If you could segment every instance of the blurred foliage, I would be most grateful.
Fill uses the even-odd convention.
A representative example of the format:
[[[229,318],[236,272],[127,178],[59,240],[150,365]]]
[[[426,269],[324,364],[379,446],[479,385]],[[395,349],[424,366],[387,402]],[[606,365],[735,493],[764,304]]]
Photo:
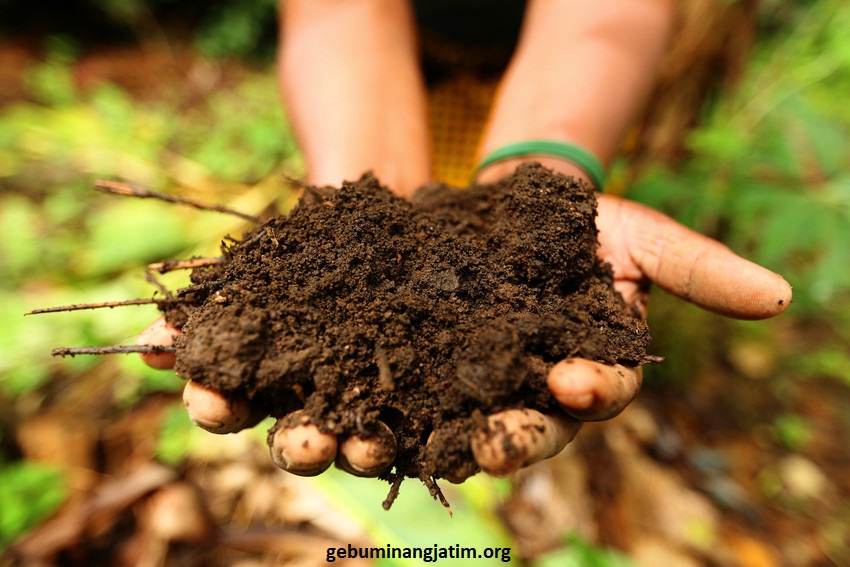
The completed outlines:
[[[0,552],[19,534],[23,532],[57,509],[65,498],[65,489],[62,472],[56,468],[34,463],[22,461],[10,463],[4,463],[0,460],[0,500],[3,504],[0,508]]]
[[[256,62],[269,62],[275,53],[277,22],[277,0],[185,0],[178,2],[174,0],[77,0],[70,2],[42,2],[37,5],[24,3],[14,0],[0,0],[0,37],[17,35],[74,36],[85,46],[96,47],[105,41],[113,43],[134,43],[141,37],[158,39],[168,42],[175,40],[191,43],[203,54],[216,57],[237,56]]]
[[[566,546],[554,552],[545,555],[530,564],[534,567],[634,567],[634,563],[626,556],[616,550],[603,548],[592,544],[576,534],[570,534],[566,539]]]
[[[196,35],[196,44],[202,53],[212,56],[221,56],[234,55],[253,58],[267,58],[274,53],[273,34],[268,31],[275,28],[277,15],[277,0],[232,0],[228,2],[220,2],[210,7],[210,12],[202,23]]]
[[[778,417],[774,422],[773,427],[776,438],[782,445],[792,450],[799,450],[805,447],[812,439],[812,433],[810,424],[802,416],[791,414],[786,414]]]
[[[55,346],[126,343],[158,313],[152,307],[23,317],[23,312],[43,306],[152,296],[153,287],[142,279],[144,264],[167,257],[215,253],[219,237],[245,228],[235,220],[151,202],[132,201],[96,194],[90,188],[97,177],[121,177],[151,188],[252,210],[264,207],[279,188],[276,176],[300,168],[269,68],[252,71],[187,106],[170,92],[143,102],[111,83],[81,91],[73,80],[73,66],[80,53],[105,40],[136,42],[139,37],[185,38],[207,55],[268,57],[274,49],[274,1],[205,2],[162,0],[85,0],[51,7],[0,0],[0,34],[37,31],[45,37],[43,59],[25,72],[29,99],[0,109],[0,353],[0,400],[41,399],[39,392],[54,376],[81,374],[103,362],[93,358],[51,360],[47,353]],[[692,155],[675,170],[653,169],[637,180],[629,196],[669,213],[689,226],[723,240],[735,250],[785,275],[795,288],[794,304],[778,323],[730,323],[664,296],[653,299],[651,323],[666,364],[649,368],[648,375],[688,382],[695,367],[724,358],[726,346],[741,340],[767,343],[784,380],[830,375],[850,381],[850,269],[850,108],[840,94],[850,90],[850,6],[838,0],[765,0],[761,15],[762,39],[740,87],[707,108],[704,123],[688,140]],[[491,508],[493,494],[507,489],[504,482],[482,478],[451,489],[456,515],[451,524],[422,488],[408,481],[389,522],[378,506],[386,487],[334,472],[315,481],[387,543],[433,545],[433,534],[480,546],[508,545]],[[35,463],[3,462],[0,473],[0,546],[60,504],[64,491],[60,472]],[[131,405],[146,393],[180,388],[172,374],[150,370],[135,357],[121,358],[117,364],[113,396],[118,407]],[[157,455],[166,462],[177,464],[203,446],[209,435],[191,426],[180,407],[162,422]],[[571,536],[565,549],[539,559],[534,565],[628,566],[624,557]],[[780,407],[770,426],[777,441],[790,450],[802,450],[812,435],[806,420]],[[774,340],[788,320],[819,323],[827,328],[816,343],[781,352]],[[185,273],[162,278],[172,290],[185,283]]]
[[[17,102],[0,111],[0,349],[19,354],[0,358],[0,392],[14,397],[45,384],[58,363],[44,356],[57,345],[107,344],[129,338],[157,315],[154,308],[22,318],[24,311],[42,306],[151,296],[153,287],[142,281],[144,264],[205,247],[200,253],[215,253],[217,241],[228,232],[242,230],[241,224],[215,215],[202,215],[160,203],[97,195],[90,187],[96,177],[120,177],[153,189],[168,191],[188,182],[185,192],[203,200],[239,199],[258,180],[273,179],[280,170],[296,171],[295,148],[287,129],[272,73],[247,71],[235,86],[219,89],[206,99],[187,108],[169,90],[143,104],[115,85],[104,83],[82,92],[73,81],[73,67],[81,50],[81,37],[50,35],[44,41],[44,58],[25,71],[25,82],[32,102]],[[125,403],[132,392],[146,392],[155,385],[166,386],[163,374],[126,360],[122,365],[131,368],[139,387],[120,390]],[[146,3],[102,3],[101,7],[116,18],[141,19],[148,9]],[[78,358],[61,362],[64,371],[81,372],[97,364],[95,359]],[[256,209],[266,206],[273,191],[266,190],[244,205]],[[165,277],[178,287],[180,275]]]
[[[510,481],[477,474],[460,485],[440,484],[452,507],[452,516],[430,495],[427,488],[416,479],[408,479],[401,484],[399,496],[388,513],[379,505],[387,496],[389,485],[382,482],[368,482],[333,468],[312,480],[330,499],[357,520],[380,545],[390,544],[395,547],[431,547],[435,545],[447,547],[459,544],[465,547],[476,547],[480,550],[487,547],[511,547],[512,543],[509,534],[497,516],[495,506],[509,491]],[[421,560],[401,559],[381,559],[376,564],[382,567],[413,567],[422,564]],[[469,562],[439,559],[442,564],[461,565]],[[514,549],[511,560],[518,560]]]
[[[798,16],[788,33],[760,45],[752,60],[751,70],[738,90],[721,100],[688,141],[693,155],[676,171],[655,170],[646,174],[634,187],[629,196],[673,214],[678,220],[700,231],[717,237],[753,260],[784,274],[794,287],[794,312],[799,316],[815,313],[832,304],[848,305],[850,285],[850,179],[850,111],[839,93],[850,92],[850,6],[841,1],[823,0]]]
[[[730,345],[745,338],[763,342],[778,361],[778,374],[789,379],[812,376],[831,377],[850,383],[850,333],[846,324],[850,319],[850,173],[850,112],[841,93],[850,92],[850,5],[837,0],[792,3],[772,2],[762,11],[767,37],[759,43],[740,86],[707,109],[703,125],[692,132],[688,143],[692,154],[674,170],[658,168],[647,171],[637,180],[628,196],[664,211],[690,227],[726,242],[733,250],[783,275],[794,287],[794,300],[786,313],[774,321],[754,323],[723,320],[666,297],[657,296],[650,311],[650,323],[657,341],[653,348],[667,357],[665,364],[648,368],[649,378],[686,382],[693,378],[694,368],[709,359],[723,359]],[[788,349],[778,349],[775,336],[794,321],[828,327],[828,331]]]
[[[44,41],[44,57],[23,73],[29,99],[0,108],[0,353],[0,402],[21,414],[4,419],[4,426],[24,417],[45,400],[52,381],[104,368],[111,374],[110,391],[116,409],[131,406],[149,392],[175,391],[183,386],[172,373],[152,370],[134,356],[103,360],[91,356],[54,360],[48,355],[55,346],[131,343],[138,332],[159,314],[153,306],[23,317],[24,312],[41,307],[153,296],[156,288],[144,279],[144,265],[167,257],[216,254],[218,241],[229,232],[237,236],[246,228],[241,220],[189,210],[162,203],[102,195],[92,190],[94,178],[122,178],[159,191],[174,192],[251,211],[265,207],[281,192],[280,171],[297,174],[298,160],[284,120],[272,72],[246,70],[235,85],[218,89],[212,95],[187,107],[170,89],[142,104],[127,91],[107,82],[82,91],[74,81],[74,67],[83,47],[81,41],[68,35],[49,35]],[[66,496],[62,471],[34,462],[16,460],[14,431],[0,431],[12,460],[0,460],[0,546],[4,546],[56,509]],[[166,417],[161,456],[167,462],[177,463],[191,453],[187,438],[205,436],[180,411]],[[186,272],[159,276],[171,290],[187,284]],[[132,4],[114,3],[113,9]],[[269,179],[262,188],[256,182]]]

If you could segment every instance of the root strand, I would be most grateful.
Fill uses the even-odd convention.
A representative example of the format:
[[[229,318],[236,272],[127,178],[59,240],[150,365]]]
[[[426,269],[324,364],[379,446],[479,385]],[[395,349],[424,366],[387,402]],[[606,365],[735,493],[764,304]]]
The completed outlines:
[[[136,299],[132,300],[116,301],[84,304],[75,304],[38,309],[25,313],[25,315],[31,315],[49,313],[106,308],[111,308],[124,306],[137,305],[160,304],[164,300],[156,299]]]
[[[449,513],[450,517],[454,515],[453,514],[450,504],[443,494],[436,480],[433,476],[423,474],[419,477],[428,489],[430,494],[434,499],[439,501]]]
[[[89,347],[61,347],[52,350],[52,356],[57,356],[62,357],[69,356],[73,357],[77,355],[99,355],[116,354],[139,353],[152,353],[156,354],[170,352],[175,352],[176,348],[174,346],[152,345],[131,345],[127,346],[121,345],[113,345],[111,346]]]
[[[404,474],[397,472],[389,492],[382,504],[383,509],[388,511],[399,494],[399,489],[401,484],[404,479]]]
[[[193,258],[186,260],[168,260],[149,264],[148,269],[156,272],[162,274],[176,270],[191,269],[221,264],[226,260],[222,257],[212,257],[210,258]]]
[[[257,216],[248,214],[219,205],[212,205],[203,203],[187,198],[164,194],[152,191],[125,183],[111,180],[97,180],[95,183],[95,188],[104,192],[120,195],[141,198],[151,198],[167,202],[189,206],[197,209],[218,212],[237,216],[248,221],[259,224],[263,221]]]

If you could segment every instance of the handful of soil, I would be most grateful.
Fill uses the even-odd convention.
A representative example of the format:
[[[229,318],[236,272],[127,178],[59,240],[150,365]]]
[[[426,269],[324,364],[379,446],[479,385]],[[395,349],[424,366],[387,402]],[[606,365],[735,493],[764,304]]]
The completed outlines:
[[[308,188],[290,215],[274,218],[224,249],[225,263],[194,270],[192,287],[180,292],[192,305],[177,343],[175,371],[182,377],[223,392],[243,395],[275,418],[302,408],[324,433],[367,436],[382,420],[393,430],[398,446],[395,462],[380,477],[394,483],[407,476],[431,481],[474,466],[469,440],[486,416],[511,407],[555,411],[558,406],[545,386],[548,370],[561,359],[579,357],[634,366],[646,361],[647,327],[613,290],[611,268],[597,259],[596,196],[591,187],[530,163],[499,183],[460,190],[435,185],[421,188],[410,202],[394,195],[370,175],[340,188]]]

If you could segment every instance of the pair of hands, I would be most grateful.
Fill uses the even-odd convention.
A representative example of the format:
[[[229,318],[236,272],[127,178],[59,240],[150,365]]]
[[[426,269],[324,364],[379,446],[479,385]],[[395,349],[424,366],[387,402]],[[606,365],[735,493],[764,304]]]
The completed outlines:
[[[613,266],[614,286],[628,304],[645,316],[649,283],[701,307],[723,315],[743,319],[764,319],[781,313],[791,302],[791,286],[780,276],[740,257],[723,245],[681,225],[657,211],[624,199],[600,194],[598,203],[599,257]],[[488,429],[474,435],[471,450],[481,470],[500,477],[558,453],[573,439],[584,421],[606,420],[618,414],[635,398],[642,381],[641,368],[610,365],[582,359],[567,359],[555,365],[548,375],[548,386],[563,411],[557,415],[545,415],[532,410],[509,410],[488,417]],[[279,421],[270,437],[271,458],[280,467],[297,475],[316,475],[327,469],[333,463],[356,476],[379,476],[395,458],[395,439],[386,425],[371,439],[354,436],[343,439],[320,431],[298,412]],[[247,399],[228,397],[190,381],[185,387],[182,399],[194,424],[214,433],[231,433],[254,425],[264,417],[253,411]],[[138,344],[171,345],[178,331],[159,319],[138,335]],[[147,365],[165,370],[174,366],[174,353],[142,354]],[[450,482],[461,482],[477,471],[464,469],[446,477]],[[521,453],[506,452],[505,446],[526,447]]]

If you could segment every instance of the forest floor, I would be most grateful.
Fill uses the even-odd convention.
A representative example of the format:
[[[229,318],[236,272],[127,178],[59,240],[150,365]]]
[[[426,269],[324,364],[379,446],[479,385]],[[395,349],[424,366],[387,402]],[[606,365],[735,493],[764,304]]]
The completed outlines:
[[[650,367],[639,399],[613,421],[587,424],[565,452],[518,474],[507,486],[479,478],[449,497],[470,503],[455,507],[455,519],[440,520],[448,525],[464,514],[490,523],[470,528],[467,522],[452,544],[490,537],[511,547],[514,560],[536,565],[554,564],[579,548],[610,565],[797,567],[850,564],[850,390],[845,382],[796,368],[786,361],[815,347],[832,332],[829,320],[782,318],[757,335],[744,334],[719,319],[676,304],[658,292],[651,304],[650,329],[658,339],[649,352],[666,356],[664,333],[678,333],[677,323],[705,327],[683,331],[690,339],[685,376],[674,377]],[[37,395],[1,396],[3,454],[25,461],[62,466],[68,493],[58,510],[19,536],[0,559],[0,565],[272,565],[284,560],[301,565],[325,564],[327,548],[354,545],[387,546],[393,528],[403,511],[362,512],[370,501],[364,483],[381,484],[378,480],[344,478],[333,471],[327,481],[298,479],[273,467],[259,430],[222,437],[167,428],[183,416],[178,393],[148,392],[127,404],[116,404],[115,383],[123,368],[110,358],[79,372],[55,362],[50,378],[36,388]],[[100,52],[75,63],[75,80],[81,87],[109,80],[141,102],[163,95],[163,84],[191,84],[183,99],[188,106],[215,89],[229,88],[243,73],[238,64],[223,65],[215,70],[194,64],[191,54],[129,49]],[[37,57],[27,45],[0,45],[0,111],[28,97],[21,76]],[[162,459],[163,438],[176,446],[177,458]],[[3,198],[19,189],[8,178],[0,189]],[[365,503],[352,504],[351,494],[363,490]],[[395,506],[404,508],[405,492]]]

